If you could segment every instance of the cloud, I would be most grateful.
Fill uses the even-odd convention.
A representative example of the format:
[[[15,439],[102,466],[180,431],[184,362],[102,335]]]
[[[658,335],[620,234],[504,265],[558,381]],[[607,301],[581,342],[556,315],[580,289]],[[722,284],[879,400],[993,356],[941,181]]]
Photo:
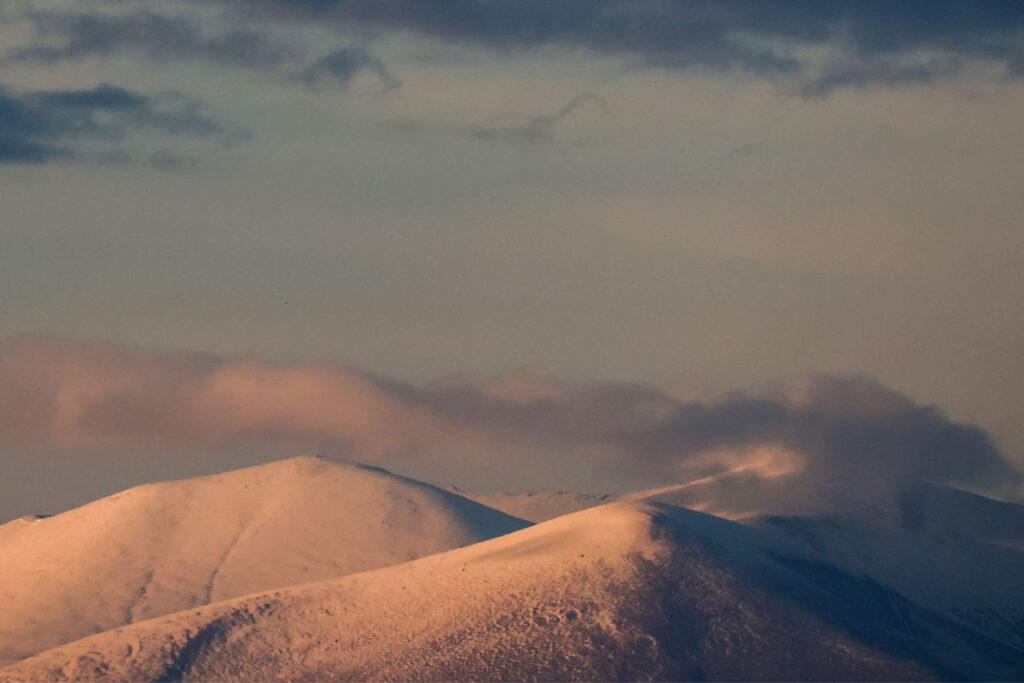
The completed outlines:
[[[892,86],[926,84],[934,83],[945,77],[954,75],[962,65],[956,59],[931,57],[926,59],[902,59],[882,58],[841,61],[825,65],[814,74],[802,80],[796,87],[798,94],[809,97],[823,97],[837,90],[852,88],[863,88],[882,83]]]
[[[239,127],[216,118],[199,101],[178,93],[163,93],[152,97],[107,84],[88,89],[16,92],[0,86],[0,163],[11,164],[65,161],[122,162],[131,158],[122,141],[131,133],[154,133],[158,135],[217,140],[223,143],[232,143],[246,138],[247,133]]]
[[[386,90],[398,87],[400,83],[379,58],[360,47],[342,48],[315,59],[312,64],[302,66],[307,57],[307,49],[292,30],[286,39],[277,39],[273,26],[248,27],[217,33],[204,32],[197,20],[183,16],[169,16],[147,10],[137,10],[118,14],[82,11],[50,11],[30,11],[26,16],[35,31],[33,44],[13,50],[0,57],[0,62],[52,64],[95,57],[109,58],[117,55],[128,54],[159,62],[195,60],[223,67],[252,70],[288,80],[318,85],[330,82],[345,87],[358,75],[368,73],[376,77]]]
[[[233,19],[245,27],[217,34],[201,29],[197,3],[181,3],[174,17],[142,8],[110,12],[39,10],[26,13],[36,33],[35,43],[7,53],[7,61],[46,63],[130,54],[158,61],[194,59],[222,66],[255,70],[293,81],[347,85],[359,72],[376,76],[387,90],[399,83],[379,58],[356,46],[309,59],[295,22],[348,35],[354,31],[411,33],[441,41],[461,43],[502,52],[559,47],[621,58],[628,66],[743,74],[772,80],[788,93],[818,98],[840,89],[926,84],[977,72],[971,66],[989,63],[1011,79],[1024,75],[1024,6],[1011,0],[913,0],[906,2],[823,0],[677,0],[388,0],[222,0],[202,6],[234,9]]]
[[[274,41],[263,30],[241,29],[212,36],[205,35],[195,23],[185,18],[166,16],[149,11],[141,10],[119,15],[88,12],[35,11],[27,15],[42,43],[14,50],[6,56],[7,61],[52,63],[78,60],[89,57],[107,57],[122,53],[135,53],[156,61],[167,61],[185,59],[200,59],[229,66],[262,70],[278,68],[293,55],[294,49]]]
[[[737,72],[786,80],[792,92],[818,96],[839,87],[894,86],[931,81],[960,72],[973,62],[985,61],[1001,66],[1007,75],[1020,76],[1024,62],[1024,6],[1012,0],[914,0],[896,3],[879,0],[779,0],[772,2],[744,0],[566,0],[391,0],[263,0],[245,5],[261,7],[275,15],[346,26],[358,25],[411,32],[448,42],[460,42],[501,51],[557,46],[622,57],[632,64],[682,70],[694,68]],[[828,58],[820,64],[810,53],[824,50]]]
[[[330,82],[346,87],[358,76],[365,73],[374,75],[385,91],[399,87],[400,81],[389,71],[381,60],[363,49],[350,47],[337,50],[319,59],[302,72],[301,79],[312,85],[318,85],[325,82]]]
[[[39,336],[10,338],[0,342],[0,442],[10,446],[128,449],[150,446],[183,450],[243,445],[314,450],[380,462],[396,457],[504,458],[507,466],[521,468],[554,457],[609,464],[631,474],[677,481],[747,465],[767,478],[798,472],[802,482],[841,480],[867,486],[923,479],[1006,493],[1021,484],[1021,474],[1004,459],[981,429],[951,421],[935,408],[919,404],[864,377],[820,377],[702,401],[677,399],[654,387],[627,383],[573,382],[518,373],[488,381],[455,380],[424,385],[405,383],[334,364],[288,365],[229,361],[215,356],[150,354],[108,343]]]
[[[150,155],[148,161],[150,166],[159,170],[168,171],[178,171],[189,170],[198,168],[199,162],[197,158],[186,156],[182,156],[166,150],[157,150]]]
[[[478,137],[486,139],[516,139],[528,142],[552,142],[556,140],[556,125],[581,107],[591,102],[605,110],[608,102],[599,95],[591,93],[581,93],[574,97],[555,113],[529,116],[516,114],[497,117],[485,124],[479,124],[473,127],[473,133]],[[570,144],[586,143],[586,140],[576,140]]]

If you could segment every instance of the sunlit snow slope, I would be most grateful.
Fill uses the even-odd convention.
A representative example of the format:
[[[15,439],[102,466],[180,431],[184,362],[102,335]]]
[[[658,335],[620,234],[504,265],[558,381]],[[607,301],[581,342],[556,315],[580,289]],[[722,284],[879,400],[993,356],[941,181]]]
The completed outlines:
[[[715,680],[877,680],[952,678],[1017,679],[1024,675],[1023,652],[934,613],[864,575],[847,573],[801,551],[785,535],[658,503],[613,503],[545,522],[510,535],[397,566],[225,602],[136,624],[48,651],[0,673],[14,680],[69,678],[246,680],[283,679],[587,680],[688,679]]]
[[[521,529],[528,524],[449,492],[377,469],[312,457],[300,457],[208,477],[140,486],[50,518],[24,517],[0,526],[0,662],[11,662],[59,644],[136,621],[262,590],[326,579],[403,562]]]

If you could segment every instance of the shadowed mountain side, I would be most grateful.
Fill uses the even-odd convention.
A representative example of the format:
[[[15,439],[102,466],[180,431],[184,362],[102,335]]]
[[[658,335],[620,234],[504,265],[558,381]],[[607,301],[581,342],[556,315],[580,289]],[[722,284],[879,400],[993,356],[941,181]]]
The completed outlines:
[[[49,518],[26,517],[0,526],[0,661],[12,662],[74,639],[144,619],[263,590],[322,580],[408,561],[524,528],[527,523],[437,488],[378,469],[313,457],[301,457],[206,477],[140,486]]]
[[[999,501],[956,489],[932,485],[922,485],[907,489],[901,499],[900,514],[901,527],[908,531],[924,535],[939,535],[961,539],[969,539],[1024,551],[1024,505]]]
[[[664,503],[709,513],[786,536],[814,561],[826,561],[850,574],[870,576],[932,610],[1015,647],[1024,647],[1024,506],[997,501],[960,490],[920,483],[861,492],[837,485],[814,489],[792,485],[785,477],[764,480],[752,472],[739,470],[682,484],[628,494],[618,499]],[[599,497],[560,492],[547,494],[477,496],[478,500],[492,502],[493,506],[539,520],[557,509],[592,506]]]
[[[888,680],[950,678],[1012,679],[1024,674],[1022,653],[930,613],[869,578],[850,574],[794,555],[786,538],[703,514],[659,504],[614,503],[546,522],[504,537],[397,566],[323,582],[246,597],[129,626],[48,651],[0,672],[10,680],[81,679],[188,679],[617,680]]]
[[[1024,651],[1024,552],[986,543],[981,543],[943,533],[931,535],[892,532],[855,521],[836,518],[768,517],[745,522],[759,528],[785,534],[804,549],[804,558],[819,562],[825,557],[831,567],[851,575],[869,577],[938,614]]]

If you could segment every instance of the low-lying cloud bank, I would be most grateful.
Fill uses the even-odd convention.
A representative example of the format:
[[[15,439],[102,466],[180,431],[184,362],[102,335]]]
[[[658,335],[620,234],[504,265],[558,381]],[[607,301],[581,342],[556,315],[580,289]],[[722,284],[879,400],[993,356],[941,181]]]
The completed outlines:
[[[487,381],[454,380],[424,385],[409,384],[335,364],[285,365],[232,361],[205,354],[152,354],[110,343],[43,336],[19,336],[0,341],[0,446],[19,447],[134,449],[147,446],[182,450],[246,445],[322,452],[378,462],[401,456],[518,458],[524,465],[551,457],[587,458],[626,471],[674,481],[754,463],[764,477],[799,471],[803,479],[840,479],[865,485],[922,479],[1012,496],[1021,486],[1021,474],[1003,458],[984,431],[948,420],[936,407],[920,405],[866,377],[819,377],[701,401],[679,398],[657,388],[638,384],[566,381],[518,373]],[[764,461],[765,452],[783,456]]]

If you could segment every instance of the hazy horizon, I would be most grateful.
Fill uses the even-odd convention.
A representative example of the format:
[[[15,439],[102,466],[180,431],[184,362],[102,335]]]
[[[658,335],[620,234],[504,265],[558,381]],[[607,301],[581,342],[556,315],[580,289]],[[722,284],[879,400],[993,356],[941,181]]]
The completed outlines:
[[[1024,460],[1024,366],[1023,231],[1024,9],[1017,3],[678,2],[482,3],[249,2],[10,0],[0,13],[0,518],[65,509],[136,483],[210,473],[314,451],[363,460],[424,480],[485,490],[571,489],[598,493],[668,483],[777,447],[829,472],[865,471],[903,478],[919,471],[941,482],[1019,501]]]

